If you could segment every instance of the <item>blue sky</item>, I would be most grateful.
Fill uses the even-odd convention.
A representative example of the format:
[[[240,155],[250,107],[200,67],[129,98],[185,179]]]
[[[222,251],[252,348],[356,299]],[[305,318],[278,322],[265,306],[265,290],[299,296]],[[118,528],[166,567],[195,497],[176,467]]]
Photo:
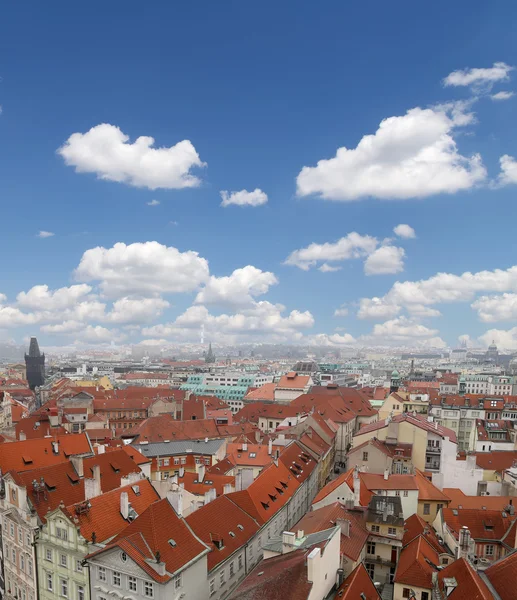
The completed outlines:
[[[507,4],[504,13],[477,1],[433,4],[432,11],[410,2],[353,4],[340,2],[184,3],[155,2],[13,3],[2,8],[0,24],[0,197],[2,204],[3,275],[0,287],[0,337],[19,341],[34,333],[46,344],[158,341],[197,341],[202,324],[208,337],[222,341],[272,340],[335,345],[455,345],[459,335],[469,335],[472,344],[483,344],[493,337],[504,347],[517,347],[517,272],[503,272],[515,265],[514,225],[517,172],[512,157],[500,164],[501,156],[517,157],[514,126],[517,97],[492,98],[516,89],[516,7]],[[222,192],[263,191],[239,196],[241,200],[266,202],[256,206],[220,205]],[[401,223],[411,226],[416,237],[397,237],[392,230]],[[141,135],[154,138],[154,145],[132,146]],[[186,140],[174,155],[152,150],[171,148]],[[431,280],[438,272],[458,276]],[[491,272],[471,278],[461,274]],[[341,306],[348,314],[333,316]],[[315,244],[308,253],[292,255]],[[346,237],[356,231],[359,241]]]

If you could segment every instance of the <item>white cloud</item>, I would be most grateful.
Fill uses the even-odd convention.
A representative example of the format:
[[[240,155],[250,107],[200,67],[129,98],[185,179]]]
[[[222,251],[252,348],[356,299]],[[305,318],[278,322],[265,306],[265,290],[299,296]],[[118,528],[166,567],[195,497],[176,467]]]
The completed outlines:
[[[398,273],[404,270],[404,262],[405,252],[403,248],[388,245],[386,246],[382,246],[369,255],[364,264],[364,270],[366,275],[370,275],[393,274]]]
[[[46,238],[53,237],[55,234],[52,232],[46,231],[41,229],[37,235],[37,237],[45,239]]]
[[[253,298],[264,294],[269,291],[270,286],[277,284],[278,280],[272,272],[265,272],[253,266],[249,265],[243,268],[237,269],[229,276],[223,277],[211,276],[202,290],[196,296],[195,303],[200,304],[238,306],[245,306],[253,303]]]
[[[514,157],[507,155],[502,155],[499,160],[501,169],[496,185],[503,186],[517,183],[517,162]]]
[[[100,287],[104,293],[110,296],[133,294],[146,295],[156,295],[162,293],[176,293],[193,291],[209,278],[208,262],[193,251],[180,252],[178,249],[160,244],[155,241],[150,242],[127,244],[119,242],[111,248],[98,247],[87,250],[83,255],[75,273],[76,279],[80,281],[100,281]]]
[[[25,313],[16,308],[8,306],[0,306],[0,328],[10,328],[33,324],[38,321],[37,315],[30,313]]]
[[[489,330],[479,337],[480,342],[486,346],[490,345],[494,341],[500,350],[503,349],[513,350],[517,349],[517,327],[514,327],[508,330],[493,329]]]
[[[21,307],[39,311],[55,311],[73,308],[79,301],[89,294],[92,290],[91,286],[84,284],[80,284],[57,289],[53,291],[49,289],[48,285],[38,285],[34,286],[27,292],[20,292],[17,296],[17,302]]]
[[[467,158],[459,153],[453,136],[456,127],[472,123],[473,115],[464,113],[465,103],[455,103],[427,109],[413,108],[404,115],[383,120],[374,135],[367,135],[362,138],[356,148],[351,149],[344,147],[339,148],[334,158],[320,160],[316,167],[303,167],[297,178],[297,191],[300,196],[317,195],[329,200],[350,201],[371,197],[382,199],[398,199],[421,198],[442,193],[453,193],[471,188],[480,183],[486,178],[486,171],[478,154]]]
[[[348,309],[344,306],[342,306],[340,307],[334,311],[334,316],[337,317],[344,317],[348,315],[349,313]]]
[[[154,199],[146,203],[148,206],[152,206],[152,207],[160,205],[160,201]]]
[[[82,331],[74,332],[75,342],[85,342],[93,344],[102,343],[106,343],[122,341],[126,336],[115,330],[111,330],[98,325],[97,326],[87,325]]]
[[[471,307],[477,311],[479,319],[484,322],[489,322],[508,321],[517,319],[517,294],[513,293],[505,293],[501,295],[482,296],[472,303]]]
[[[440,317],[441,315],[440,311],[436,309],[430,308],[430,307],[418,304],[414,304],[407,307],[407,308],[410,313],[412,317],[422,317],[420,318],[429,317]]]
[[[279,305],[274,305],[266,301],[262,301],[254,304],[251,308],[242,310],[238,313],[214,315],[209,313],[208,309],[204,306],[199,305],[190,307],[172,323],[161,324],[142,329],[143,335],[162,338],[172,338],[176,340],[198,340],[200,328],[204,325],[205,339],[217,339],[222,342],[233,342],[259,339],[278,342],[295,340],[301,338],[301,331],[314,326],[314,318],[309,311],[302,312],[295,309],[284,317],[285,306]]]
[[[106,315],[106,321],[113,323],[138,323],[151,322],[161,316],[162,312],[170,306],[169,302],[161,298],[134,298],[124,297],[114,302],[111,312]]]
[[[410,226],[406,224],[400,224],[393,228],[393,232],[399,237],[406,239],[412,239],[416,238],[416,234],[414,229]]]
[[[421,338],[430,338],[438,334],[438,330],[429,328],[421,324],[415,322],[402,316],[395,319],[389,320],[384,323],[374,325],[372,335],[378,337],[389,338],[395,340],[403,341],[408,339]]]
[[[72,320],[68,320],[61,323],[55,324],[51,324],[43,325],[40,329],[43,333],[54,334],[65,334],[72,333],[83,330],[85,326],[84,323],[77,321]]]
[[[444,86],[468,86],[479,91],[490,90],[495,83],[509,80],[509,74],[514,68],[502,62],[496,62],[489,68],[467,68],[463,70],[458,70],[451,73],[443,80]]]
[[[95,173],[99,179],[125,183],[136,187],[176,189],[194,187],[200,185],[200,180],[189,172],[192,168],[205,166],[190,140],[184,140],[171,147],[153,148],[155,140],[148,136],[142,136],[136,139],[134,143],[129,143],[129,137],[114,125],[104,123],[91,128],[87,133],[73,133],[57,151],[64,159],[67,166],[74,166],[77,173]]]
[[[339,334],[317,334],[309,336],[303,341],[306,343],[317,346],[334,346],[351,345],[356,343],[358,341],[351,335],[347,333],[341,335]]]
[[[266,204],[268,201],[268,195],[258,188],[256,189],[250,192],[246,190],[236,191],[231,192],[225,191],[221,191],[220,194],[222,199],[221,206],[226,207],[230,205],[247,206],[257,207]]]
[[[324,273],[341,271],[342,267],[338,266],[332,266],[326,263],[323,263],[319,268],[318,266],[318,270]]]
[[[401,310],[400,306],[386,302],[383,298],[374,297],[372,298],[361,298],[359,305],[359,310],[357,314],[359,319],[368,319],[379,320],[388,319],[396,316]]]
[[[316,265],[319,261],[341,261],[363,257],[372,253],[376,248],[378,244],[378,240],[374,237],[366,235],[361,235],[355,232],[351,232],[334,243],[327,243],[321,244],[313,243],[305,248],[293,251],[286,259],[285,264],[299,267],[300,269],[307,270],[311,267]]]
[[[493,101],[502,101],[507,100],[513,97],[515,92],[511,91],[501,91],[497,93],[490,96]]]

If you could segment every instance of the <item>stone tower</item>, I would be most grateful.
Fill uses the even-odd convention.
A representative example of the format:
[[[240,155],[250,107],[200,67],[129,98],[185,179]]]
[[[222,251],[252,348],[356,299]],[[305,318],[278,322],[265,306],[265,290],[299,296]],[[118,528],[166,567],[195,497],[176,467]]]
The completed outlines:
[[[34,390],[37,387],[43,385],[44,381],[45,363],[45,355],[40,353],[38,342],[36,337],[31,337],[29,350],[29,354],[25,354],[26,374],[30,389]]]

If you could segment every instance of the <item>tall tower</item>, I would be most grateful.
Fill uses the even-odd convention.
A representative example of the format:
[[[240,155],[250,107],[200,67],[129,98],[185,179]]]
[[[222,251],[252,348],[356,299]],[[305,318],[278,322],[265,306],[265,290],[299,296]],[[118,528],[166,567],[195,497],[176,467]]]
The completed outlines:
[[[390,393],[392,393],[397,392],[400,386],[400,376],[397,370],[393,370],[392,375],[391,373],[390,388]]]
[[[209,347],[207,354],[205,356],[205,363],[214,363],[216,362],[216,358],[214,353],[213,352],[211,343],[210,342]]]
[[[43,385],[44,381],[45,355],[40,353],[38,342],[36,337],[31,337],[29,350],[29,354],[25,354],[25,358],[27,379],[30,389],[34,390],[37,387]]]

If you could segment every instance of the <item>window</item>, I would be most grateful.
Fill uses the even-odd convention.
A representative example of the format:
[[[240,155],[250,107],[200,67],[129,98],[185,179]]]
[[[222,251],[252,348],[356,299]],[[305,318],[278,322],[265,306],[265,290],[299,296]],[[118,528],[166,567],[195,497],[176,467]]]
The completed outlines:
[[[205,461],[205,465],[208,465],[209,467],[210,463],[210,458],[205,458],[204,461]]]
[[[81,585],[77,585],[77,600],[84,600],[85,596],[84,591],[84,587]]]
[[[429,593],[424,591],[422,591],[421,596],[421,600],[429,600]]]
[[[390,535],[395,536],[397,532],[395,527],[388,527],[388,535]]]
[[[12,561],[15,565],[17,561],[16,560],[16,551],[13,547],[12,552]]]
[[[11,537],[15,538],[14,537],[14,525],[11,521],[10,526],[10,533]]]
[[[23,545],[23,533],[21,528],[19,526],[18,529],[18,540],[20,545]]]
[[[170,459],[169,458],[165,458],[164,460],[163,458],[163,466],[169,466],[170,462]]]
[[[47,590],[49,591],[53,591],[53,578],[52,574],[47,572],[46,577]]]
[[[52,562],[53,558],[52,557],[52,550],[48,548],[46,550],[46,557],[45,555],[46,560]]]
[[[20,553],[20,569],[23,571],[25,571],[25,558],[23,554],[24,553]]]
[[[112,578],[113,582],[113,585],[117,587],[120,587],[121,583],[121,573],[114,570]]]
[[[408,588],[403,588],[403,595],[402,593],[403,598],[410,598],[410,589]]]
[[[215,579],[211,579],[209,583],[209,592],[210,596],[214,594],[216,590],[215,589]]]
[[[403,495],[404,497],[408,497],[408,490],[404,490]]]
[[[220,573],[220,586],[223,586],[225,583],[225,572],[223,569]]]
[[[229,569],[229,574],[230,578],[234,576],[234,563],[233,560],[230,564]]]
[[[178,458],[174,458],[174,465],[179,465],[180,463],[180,459]]]
[[[178,590],[182,587],[182,583],[181,574],[174,578],[174,590]]]
[[[33,574],[33,568],[32,559],[28,558],[30,559],[27,559],[28,572],[31,577]]]
[[[363,452],[363,461],[367,462],[368,460],[368,452]]]
[[[400,490],[396,490],[395,492],[395,496],[400,497]]]
[[[377,533],[379,533],[380,529],[379,525],[372,525],[371,527],[371,531]]]
[[[486,545],[485,548],[485,555],[488,556],[493,556],[494,554],[494,545]]]
[[[56,530],[56,537],[59,539],[66,541],[68,538],[68,534],[67,530],[59,527],[57,527]]]
[[[76,560],[75,566],[75,570],[78,572],[82,572],[83,570],[82,562],[80,560]]]
[[[107,582],[106,575],[106,569],[103,567],[98,566],[98,577],[99,581]]]
[[[375,555],[376,547],[376,546],[375,542],[368,542],[367,545],[367,554],[374,555]]]
[[[153,598],[154,596],[154,587],[153,583],[146,581],[144,583],[144,595],[149,598]]]
[[[423,508],[423,514],[426,515],[430,515],[430,504],[428,503],[424,503]]]
[[[60,595],[63,597],[67,598],[68,596],[68,580],[64,579],[61,579],[60,582]]]
[[[186,457],[181,457],[181,463],[182,465],[186,464]]]
[[[375,576],[375,569],[374,564],[370,563],[365,563],[365,567],[371,579],[373,580]]]
[[[61,566],[66,568],[67,566],[67,557],[65,554],[61,554],[60,557],[60,564]]]
[[[242,569],[243,565],[242,555],[239,555],[238,560],[238,566],[239,572]]]
[[[137,590],[137,581],[136,577],[132,576],[128,576],[128,590],[136,592]]]
[[[29,546],[30,546],[31,542],[31,537],[30,533],[27,533],[26,536],[26,545]]]

